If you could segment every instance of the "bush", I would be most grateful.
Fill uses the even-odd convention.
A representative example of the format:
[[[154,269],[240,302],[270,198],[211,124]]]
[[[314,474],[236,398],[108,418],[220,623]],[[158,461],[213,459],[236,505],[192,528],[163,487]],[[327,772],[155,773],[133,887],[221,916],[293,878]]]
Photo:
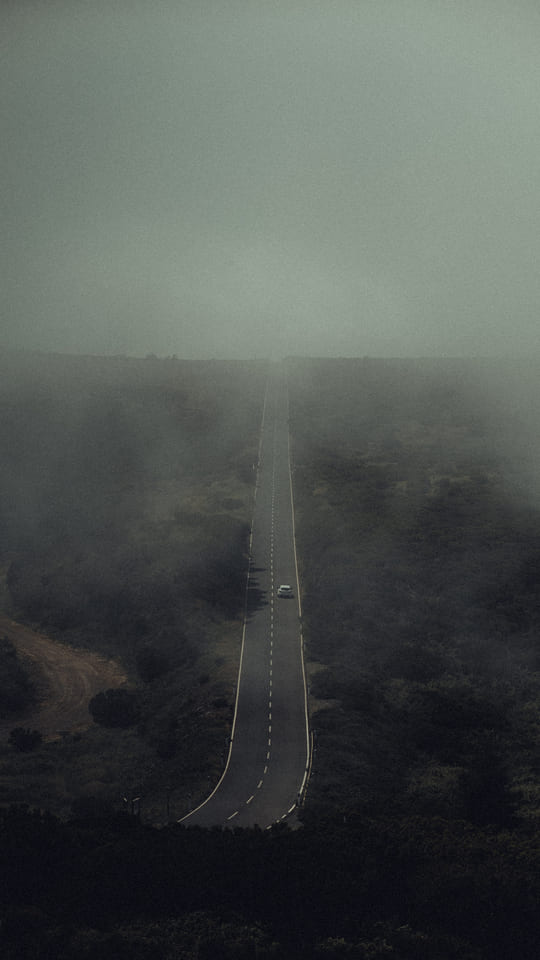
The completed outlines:
[[[9,739],[9,743],[18,750],[22,752],[30,752],[42,743],[42,737],[41,733],[35,730],[30,730],[29,728],[17,727],[10,732]]]
[[[5,717],[11,714],[21,712],[35,701],[35,690],[27,673],[20,661],[14,646],[6,636],[0,639],[0,717]]]
[[[89,710],[95,722],[106,727],[131,727],[138,721],[140,713],[138,698],[136,691],[112,688],[97,694],[89,703]]]
[[[164,653],[149,646],[145,646],[138,651],[136,655],[136,665],[137,671],[141,679],[146,683],[156,679],[163,675],[170,667],[170,663],[168,657]]]

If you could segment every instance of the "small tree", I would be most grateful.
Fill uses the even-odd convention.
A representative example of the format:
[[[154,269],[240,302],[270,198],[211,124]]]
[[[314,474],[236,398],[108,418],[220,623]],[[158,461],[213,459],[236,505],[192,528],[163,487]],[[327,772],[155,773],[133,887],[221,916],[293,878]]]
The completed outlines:
[[[89,709],[95,722],[107,727],[128,727],[133,725],[139,720],[139,704],[136,692],[124,689],[111,688],[98,694],[90,700]]]
[[[167,657],[164,653],[149,646],[144,646],[137,651],[136,658],[136,664],[138,673],[141,679],[147,683],[163,675],[169,669],[169,662]]]
[[[42,734],[35,730],[30,730],[29,728],[17,727],[10,732],[9,739],[10,745],[22,752],[30,752],[42,743]]]

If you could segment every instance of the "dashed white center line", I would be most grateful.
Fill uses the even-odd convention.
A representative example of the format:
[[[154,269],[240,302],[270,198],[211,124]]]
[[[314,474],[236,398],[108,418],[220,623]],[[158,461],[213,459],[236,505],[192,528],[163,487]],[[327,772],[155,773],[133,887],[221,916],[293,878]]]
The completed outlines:
[[[258,787],[256,788],[260,789],[262,787],[263,781],[262,779],[261,779],[258,784]]]
[[[231,820],[232,819],[237,815],[239,811],[237,810],[227,818],[227,820]]]
[[[254,797],[254,795],[253,795],[246,801],[246,805],[251,803],[253,801]]]

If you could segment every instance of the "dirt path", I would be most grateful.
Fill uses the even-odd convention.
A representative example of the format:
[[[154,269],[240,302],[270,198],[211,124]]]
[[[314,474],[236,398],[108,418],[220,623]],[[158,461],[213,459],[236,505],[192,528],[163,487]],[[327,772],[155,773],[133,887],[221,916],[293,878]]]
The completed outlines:
[[[95,653],[75,648],[58,642],[0,615],[0,636],[6,636],[14,645],[20,657],[29,661],[40,696],[40,701],[37,707],[23,716],[0,724],[0,738],[5,739],[14,726],[23,726],[38,730],[47,739],[56,739],[65,731],[74,732],[87,728],[92,722],[88,709],[88,701],[101,690],[119,686],[127,680],[119,663],[104,658]]]

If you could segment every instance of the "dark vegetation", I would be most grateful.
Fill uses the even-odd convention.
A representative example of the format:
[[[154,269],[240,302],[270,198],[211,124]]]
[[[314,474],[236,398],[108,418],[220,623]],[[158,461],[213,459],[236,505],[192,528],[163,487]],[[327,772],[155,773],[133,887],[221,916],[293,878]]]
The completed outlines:
[[[515,494],[516,460],[524,473],[526,452],[534,461],[534,436],[517,436],[515,416],[508,424],[507,401],[520,402],[516,392],[494,381],[488,391],[488,369],[479,363],[364,361],[324,363],[324,377],[316,364],[304,364],[292,387],[298,534],[301,551],[306,635],[310,657],[322,666],[311,678],[312,695],[327,705],[314,715],[318,759],[310,791],[313,803],[371,815],[384,806],[385,814],[442,816],[486,826],[507,827],[540,817],[540,756],[537,739],[540,696],[540,517],[536,486],[530,486],[528,501]],[[528,411],[535,397],[524,393]]]
[[[22,752],[29,752],[37,748],[42,743],[42,736],[40,732],[29,728],[19,727],[14,727],[10,733],[9,738],[10,745]]]
[[[129,689],[104,691],[89,706],[96,725],[75,742],[42,744],[43,774],[31,777],[33,801],[67,814],[74,799],[93,797],[115,806],[125,791],[144,795],[147,817],[162,820],[170,784],[174,782],[172,809],[179,815],[220,775],[230,723],[241,631],[237,623],[243,609],[253,482],[266,370],[263,364],[145,359],[21,355],[6,356],[0,371],[0,551],[5,575],[4,604],[10,615],[56,638],[121,659],[130,679]],[[5,643],[0,650],[2,711],[17,717],[32,697],[32,687],[13,650]],[[8,798],[26,800],[23,783],[28,777],[5,749],[0,774]]]
[[[494,889],[507,890],[508,876],[525,890],[530,878],[516,867],[515,850],[525,864],[540,838],[540,499],[536,473],[538,394],[535,369],[477,361],[365,361],[297,362],[290,379],[298,543],[302,568],[304,628],[309,660],[315,754],[306,818],[370,818],[375,831],[396,833],[404,847],[416,846],[421,817],[426,875],[439,875],[442,838],[455,837],[444,854],[444,869],[454,878],[453,891],[421,925],[424,930],[442,922],[448,932],[459,927],[471,950],[486,956],[512,956],[504,937],[488,949],[469,916],[469,899],[487,901]],[[462,873],[464,846],[483,845],[488,835],[493,855],[473,893]],[[498,905],[516,942],[523,934],[521,908],[506,892]],[[397,872],[405,854],[392,852]],[[422,895],[432,902],[424,882]]]
[[[8,638],[4,637],[0,639],[0,719],[4,720],[23,712],[35,702],[35,690],[28,673],[20,659],[13,645]]]
[[[1,952],[7,958],[187,958],[284,958],[308,960],[536,960],[540,941],[540,662],[540,500],[536,486],[535,389],[524,372],[474,361],[291,361],[290,379],[296,514],[315,753],[301,830],[206,830],[177,826],[151,828],[128,792],[127,812],[114,814],[90,794],[78,799],[67,822],[21,806],[4,809],[0,825]],[[193,745],[202,758],[212,753],[222,702],[216,678],[219,622],[231,615],[225,599],[211,600],[216,588],[232,597],[225,569],[180,565],[182,664],[156,609],[159,642],[132,628],[129,612],[110,622],[97,603],[87,631],[74,624],[61,628],[77,642],[102,642],[123,653],[136,679],[129,688],[94,698],[94,732],[62,747],[72,757],[117,737],[117,748],[143,743],[146,753],[135,753],[138,772],[149,783],[161,764],[185,784],[199,776]],[[162,525],[149,564],[155,587],[169,575],[162,550],[173,550]],[[191,485],[189,495],[166,512],[189,530],[194,508],[208,518]],[[46,744],[17,756],[22,774],[31,784],[37,765],[53,761]],[[38,585],[30,555],[19,549],[11,575]],[[141,539],[138,515],[132,514],[124,558]],[[222,508],[226,524],[236,513],[232,484]],[[154,593],[148,590],[138,612],[143,619]],[[112,564],[100,584],[103,598],[109,574],[123,569]],[[207,574],[207,593],[195,594]],[[53,616],[48,629],[61,631]]]
[[[208,830],[171,826],[159,830],[141,825],[137,818],[124,813],[112,818],[76,818],[67,823],[20,807],[5,810],[0,819],[0,881],[3,921],[0,931],[0,949],[5,960],[28,958],[131,960],[247,960],[324,960],[347,957],[356,960],[485,960],[517,957],[537,960],[540,931],[540,845],[533,829],[521,833],[478,827],[464,821],[427,817],[365,819],[351,816],[346,825],[335,817],[309,820],[302,830]]]

